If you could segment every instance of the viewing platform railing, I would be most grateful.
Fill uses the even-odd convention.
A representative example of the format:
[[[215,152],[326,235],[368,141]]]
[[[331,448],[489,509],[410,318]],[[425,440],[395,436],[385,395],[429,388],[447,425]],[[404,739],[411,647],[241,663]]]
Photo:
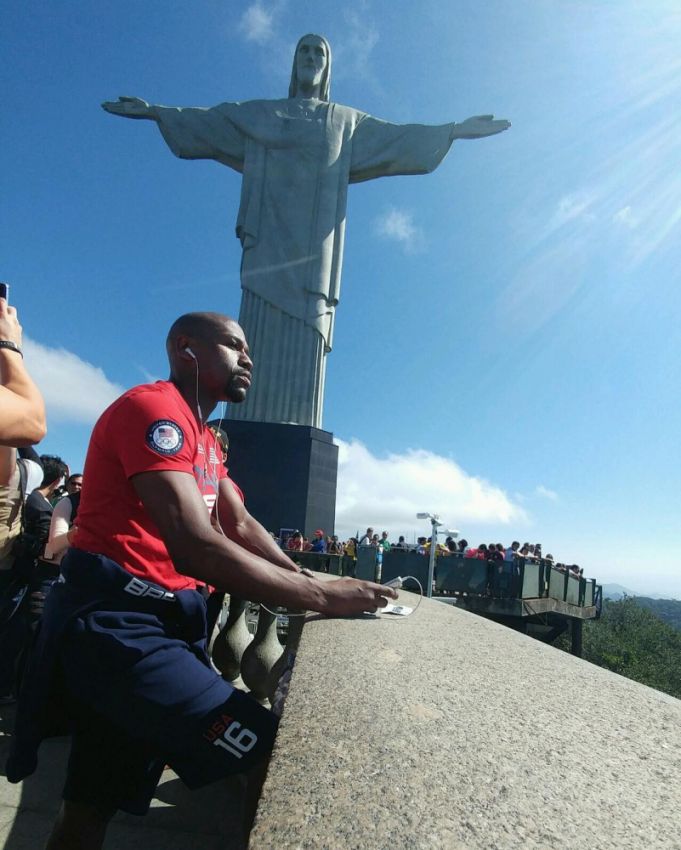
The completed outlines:
[[[501,599],[525,599],[550,598],[579,607],[591,607],[600,605],[601,587],[595,579],[579,577],[558,569],[552,562],[545,559],[516,558],[513,562],[466,558],[463,554],[453,553],[436,557],[434,578],[435,582],[434,593],[440,595],[460,595],[489,597]],[[386,582],[398,577],[414,576],[426,588],[428,577],[428,557],[411,550],[392,549],[383,554],[379,573],[375,549],[371,547],[359,547],[356,569],[357,578]]]

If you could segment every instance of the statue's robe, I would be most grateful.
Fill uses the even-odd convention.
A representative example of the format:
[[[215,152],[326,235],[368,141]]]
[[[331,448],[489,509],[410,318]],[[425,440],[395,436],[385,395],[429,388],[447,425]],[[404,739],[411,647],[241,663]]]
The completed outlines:
[[[229,412],[232,418],[272,422],[289,422],[321,428],[325,359],[332,346],[334,311],[339,299],[348,184],[391,175],[428,173],[437,167],[449,149],[452,126],[394,125],[345,106],[312,99],[293,98],[222,104],[211,109],[152,107],[165,141],[177,156],[189,159],[213,159],[244,174],[236,230],[243,249],[241,281],[243,291],[240,319],[254,359],[254,380],[246,401]]]

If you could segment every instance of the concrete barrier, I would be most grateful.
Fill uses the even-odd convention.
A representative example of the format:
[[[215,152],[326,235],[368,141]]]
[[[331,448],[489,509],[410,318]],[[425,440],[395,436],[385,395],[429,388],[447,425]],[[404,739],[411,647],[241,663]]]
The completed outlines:
[[[472,614],[426,599],[409,619],[387,616],[331,620],[311,615],[304,626],[292,683],[249,846],[254,850],[322,848],[349,850],[429,850],[433,848],[571,850],[580,847],[645,850],[681,847],[681,702]],[[415,604],[415,596],[402,593],[403,604]]]

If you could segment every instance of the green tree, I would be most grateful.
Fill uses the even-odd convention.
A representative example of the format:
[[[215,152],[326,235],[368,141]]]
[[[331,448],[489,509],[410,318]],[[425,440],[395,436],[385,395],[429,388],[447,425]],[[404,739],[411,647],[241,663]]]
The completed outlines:
[[[604,601],[602,618],[585,622],[583,632],[583,658],[597,665],[681,699],[681,632],[664,623],[650,611],[639,605],[633,597],[625,597],[620,601]]]

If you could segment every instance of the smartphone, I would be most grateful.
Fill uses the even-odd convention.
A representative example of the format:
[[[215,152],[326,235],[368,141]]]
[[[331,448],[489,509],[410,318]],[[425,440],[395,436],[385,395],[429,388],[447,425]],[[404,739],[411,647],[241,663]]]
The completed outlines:
[[[0,298],[5,299],[8,303],[9,299],[9,288],[10,288],[9,284],[0,281]]]

